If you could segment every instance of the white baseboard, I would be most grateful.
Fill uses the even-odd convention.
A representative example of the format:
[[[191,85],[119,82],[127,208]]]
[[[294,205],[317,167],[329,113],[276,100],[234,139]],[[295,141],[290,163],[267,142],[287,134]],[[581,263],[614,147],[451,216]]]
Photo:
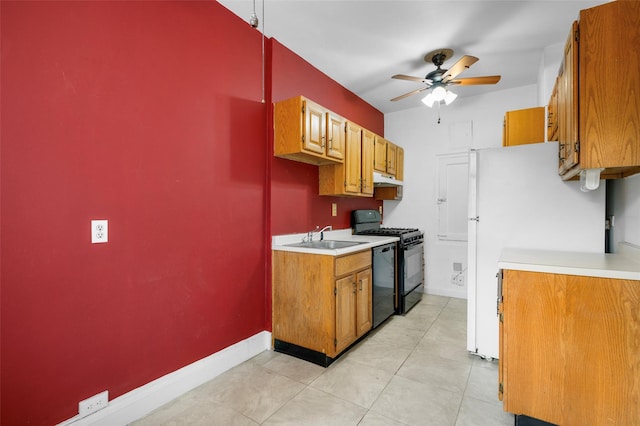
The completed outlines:
[[[467,291],[465,287],[453,287],[453,285],[451,289],[447,288],[439,287],[426,287],[424,293],[427,294],[448,297],[463,299],[467,299]]]
[[[125,425],[143,417],[149,413],[174,399],[216,377],[222,373],[262,352],[271,348],[271,332],[263,331],[242,341],[146,384],[114,399],[108,403],[107,407],[88,416],[81,418],[76,416],[61,423],[57,426],[73,425],[78,426],[90,425],[99,426],[110,426]]]

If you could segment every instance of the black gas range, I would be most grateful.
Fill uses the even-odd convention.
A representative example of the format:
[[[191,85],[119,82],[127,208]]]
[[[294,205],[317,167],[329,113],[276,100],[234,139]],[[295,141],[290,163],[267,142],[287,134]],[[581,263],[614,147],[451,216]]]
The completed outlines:
[[[352,227],[356,235],[393,236],[400,239],[397,245],[397,252],[395,258],[395,275],[396,279],[395,292],[395,312],[399,314],[405,314],[422,299],[424,284],[424,233],[416,228],[389,228],[381,227],[381,214],[376,210],[353,210],[352,215]],[[374,251],[374,278],[374,298],[376,287],[376,280],[375,271],[376,257]]]
[[[390,228],[381,227],[374,229],[354,230],[354,233],[360,235],[389,236],[394,236],[400,238],[399,245],[401,246],[410,245],[416,242],[422,242],[424,238],[423,236],[423,232],[416,228]]]

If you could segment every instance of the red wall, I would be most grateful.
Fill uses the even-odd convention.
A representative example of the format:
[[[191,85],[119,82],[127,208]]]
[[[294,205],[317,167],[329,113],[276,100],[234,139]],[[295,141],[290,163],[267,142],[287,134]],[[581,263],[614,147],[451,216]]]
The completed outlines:
[[[1,2],[2,61],[1,254],[1,353],[2,425],[49,425],[77,415],[77,402],[108,388],[111,399],[265,329],[265,270],[267,171],[266,105],[261,102],[261,35],[215,2]],[[90,245],[90,219],[109,219],[109,243]]]
[[[350,212],[355,209],[376,209],[383,203],[370,198],[353,198],[318,196],[318,167],[285,159],[273,157],[271,164],[271,231],[273,235],[306,232],[318,226],[332,225],[334,229],[350,228]],[[384,135],[384,118],[383,114],[331,79],[277,41],[272,39],[272,96],[274,102],[296,96],[303,95],[336,113],[380,135]],[[331,203],[336,203],[338,207],[338,217],[331,217]]]
[[[318,196],[317,167],[272,157],[269,121],[271,102],[302,94],[382,135],[383,115],[274,40],[266,40],[266,103],[262,102],[262,41],[259,33],[216,2],[0,2],[2,36],[0,198],[1,334],[0,423],[6,425],[49,425],[75,416],[79,401],[107,389],[112,399],[270,327],[270,235],[306,231],[318,225],[347,228],[352,208],[376,208],[381,203],[371,199],[351,199]],[[90,219],[109,219],[109,243],[90,244]],[[339,217],[330,217],[331,202],[338,203]]]

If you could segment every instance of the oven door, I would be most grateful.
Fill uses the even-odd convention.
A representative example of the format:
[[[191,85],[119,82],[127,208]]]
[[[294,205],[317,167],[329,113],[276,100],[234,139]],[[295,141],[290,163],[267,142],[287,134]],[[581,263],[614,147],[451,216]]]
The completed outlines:
[[[401,252],[403,256],[401,269],[403,273],[401,279],[399,278],[399,288],[398,313],[404,315],[421,300],[423,293],[424,271],[424,242],[420,242],[403,247]]]
[[[404,247],[404,285],[402,291],[403,295],[407,295],[418,287],[424,283],[424,245],[423,241],[418,243]]]

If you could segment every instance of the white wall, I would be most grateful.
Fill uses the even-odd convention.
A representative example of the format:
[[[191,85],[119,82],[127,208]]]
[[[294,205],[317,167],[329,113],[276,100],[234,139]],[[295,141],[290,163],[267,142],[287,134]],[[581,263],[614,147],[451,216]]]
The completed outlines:
[[[463,298],[467,297],[466,279],[463,287],[449,283],[454,262],[460,262],[467,268],[467,244],[463,242],[440,242],[437,237],[437,155],[465,151],[471,148],[475,149],[501,146],[504,115],[506,111],[539,106],[538,84],[518,88],[493,92],[485,95],[470,97],[462,96],[463,87],[458,89],[461,95],[453,104],[440,107],[440,124],[438,124],[438,108],[422,107],[385,115],[385,137],[405,149],[405,185],[402,201],[384,201],[384,226],[417,227],[425,231],[426,293]],[[469,144],[459,138],[458,129],[471,122],[472,134]]]
[[[627,242],[635,245],[640,246],[640,174],[623,179],[613,180],[607,182],[607,191],[611,191],[611,198],[613,205],[613,213],[615,217],[614,225],[612,229],[611,248],[615,253],[619,242]]]
[[[564,54],[564,42],[549,46],[544,49],[540,61],[538,76],[538,105],[541,106],[548,104],[559,70]]]

